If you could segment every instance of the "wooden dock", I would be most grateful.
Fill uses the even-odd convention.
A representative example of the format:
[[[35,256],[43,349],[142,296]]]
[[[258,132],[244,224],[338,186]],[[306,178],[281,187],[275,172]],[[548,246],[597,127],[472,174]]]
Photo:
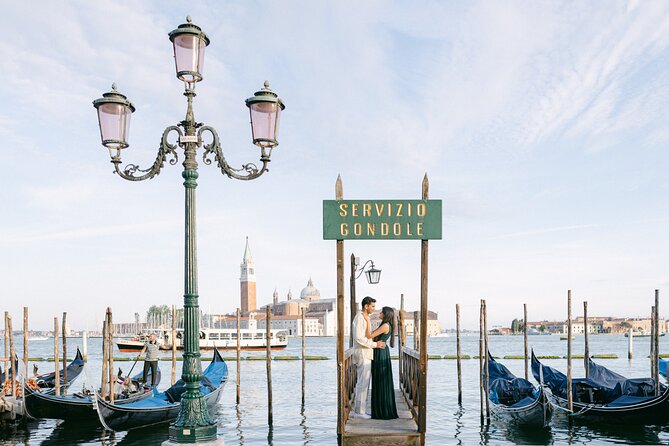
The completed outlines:
[[[343,446],[372,446],[381,445],[385,446],[414,445],[421,445],[421,435],[418,431],[416,421],[414,420],[401,391],[396,389],[395,392],[395,398],[399,419],[391,420],[381,420],[349,418],[346,423],[345,432],[343,436]],[[371,394],[368,400],[367,412],[371,413]]]

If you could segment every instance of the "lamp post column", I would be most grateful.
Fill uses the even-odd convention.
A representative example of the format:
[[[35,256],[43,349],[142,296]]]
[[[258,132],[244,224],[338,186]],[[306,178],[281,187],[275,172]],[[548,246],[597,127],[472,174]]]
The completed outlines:
[[[196,231],[196,192],[198,173],[198,164],[195,158],[198,144],[196,132],[196,125],[192,109],[192,99],[195,94],[192,90],[187,90],[185,94],[188,99],[188,111],[182,125],[185,130],[185,137],[181,138],[185,151],[182,176],[184,180],[185,194],[185,242],[184,297],[184,345],[182,379],[186,384],[186,391],[182,397],[180,411],[176,421],[169,429],[170,440],[180,443],[191,443],[215,440],[217,429],[209,415],[206,403],[200,390],[200,383],[202,376],[202,369],[200,357],[199,338],[200,325],[199,320],[197,256]]]

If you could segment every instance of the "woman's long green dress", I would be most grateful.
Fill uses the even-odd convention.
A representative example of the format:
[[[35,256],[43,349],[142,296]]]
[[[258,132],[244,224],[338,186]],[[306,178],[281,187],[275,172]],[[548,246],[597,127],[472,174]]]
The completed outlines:
[[[371,407],[373,419],[394,419],[398,418],[395,401],[395,395],[389,346],[383,348],[375,348],[372,366],[372,392]],[[387,342],[391,335],[391,332],[377,336],[374,340]]]

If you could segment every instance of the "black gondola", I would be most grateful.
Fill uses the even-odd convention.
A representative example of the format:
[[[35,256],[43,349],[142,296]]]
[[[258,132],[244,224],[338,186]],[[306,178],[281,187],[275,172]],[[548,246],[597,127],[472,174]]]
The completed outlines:
[[[523,426],[546,427],[550,422],[553,410],[543,387],[536,388],[526,379],[517,377],[503,365],[495,361],[488,352],[488,367],[490,376],[488,397],[490,401],[491,414],[497,419]]]
[[[78,347],[77,352],[74,358],[66,368],[67,370],[67,382],[63,382],[63,370],[59,370],[60,386],[63,387],[69,387],[82,372],[84,365],[84,359]],[[55,372],[45,373],[34,378],[41,393],[53,393],[55,390]]]
[[[125,431],[161,423],[168,423],[174,421],[179,413],[181,396],[185,391],[185,384],[183,380],[179,380],[172,386],[163,392],[155,392],[153,396],[144,400],[123,405],[113,404],[102,400],[99,394],[96,395],[97,410],[100,421],[106,429],[114,431]],[[200,388],[210,413],[217,404],[228,376],[227,365],[216,348],[212,361],[204,371]]]
[[[655,381],[651,378],[629,379],[589,360],[590,378],[578,378],[572,380],[573,412],[569,415],[576,419],[601,423],[630,424],[664,424],[669,422],[669,387],[660,384],[660,395],[655,397]],[[537,381],[542,374],[545,385],[551,390],[551,402],[562,408],[568,408],[567,395],[567,377],[557,370],[540,363],[532,352],[532,372]]]
[[[25,402],[27,414],[33,418],[58,419],[66,421],[75,421],[79,423],[98,423],[99,419],[95,409],[94,395],[81,392],[58,396],[38,391],[25,385]],[[125,404],[141,400],[152,396],[152,390],[144,390],[139,381],[142,376],[142,372],[132,377],[132,381],[137,387],[138,391],[116,396],[116,404]],[[160,383],[161,373],[158,369],[156,383]]]

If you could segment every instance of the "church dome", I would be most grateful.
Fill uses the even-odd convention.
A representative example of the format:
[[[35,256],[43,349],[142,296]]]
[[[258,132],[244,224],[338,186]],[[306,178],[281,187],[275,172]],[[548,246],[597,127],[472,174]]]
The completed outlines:
[[[311,278],[310,278],[306,287],[301,290],[300,299],[307,301],[317,300],[320,299],[320,291],[314,286]]]

